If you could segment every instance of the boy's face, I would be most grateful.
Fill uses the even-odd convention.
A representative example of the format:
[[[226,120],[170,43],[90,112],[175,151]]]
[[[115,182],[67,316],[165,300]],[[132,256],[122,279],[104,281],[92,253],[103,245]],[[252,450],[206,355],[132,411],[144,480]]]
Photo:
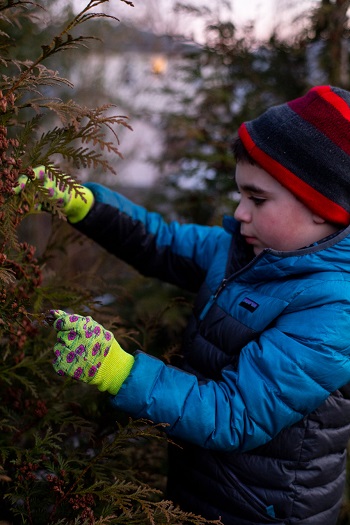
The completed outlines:
[[[244,162],[238,162],[236,170],[236,182],[241,195],[241,200],[235,212],[235,217],[241,224],[241,232],[248,244],[252,245],[255,255],[261,253],[264,248],[272,248],[279,251],[290,251],[305,247],[335,232],[338,228],[326,222],[320,217],[316,215],[303,204],[287,189],[260,167]]]

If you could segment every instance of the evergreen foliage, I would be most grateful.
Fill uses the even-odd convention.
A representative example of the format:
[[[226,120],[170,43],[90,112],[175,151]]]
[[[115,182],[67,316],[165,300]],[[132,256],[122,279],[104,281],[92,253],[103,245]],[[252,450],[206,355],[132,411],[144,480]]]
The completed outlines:
[[[233,22],[218,22],[208,26],[205,44],[188,56],[179,69],[185,83],[192,87],[190,94],[174,93],[174,97],[179,99],[179,112],[164,112],[163,117],[165,151],[161,160],[170,175],[169,179],[176,188],[180,186],[185,177],[195,189],[190,194],[197,204],[184,210],[189,219],[204,220],[209,223],[218,223],[224,213],[232,213],[232,192],[234,188],[234,160],[230,150],[233,139],[240,124],[257,116],[268,107],[302,95],[308,88],[307,64],[304,41],[297,39],[290,45],[274,33],[267,42],[257,42],[252,26],[247,27],[243,33],[239,32]],[[181,195],[180,200],[189,204]],[[192,215],[194,207],[197,216]]]
[[[112,329],[125,348],[136,343],[142,348],[142,335],[131,331],[122,318],[116,319],[107,308],[103,320],[96,297],[104,280],[96,278],[96,262],[92,256],[85,274],[74,275],[62,262],[72,241],[78,242],[80,257],[84,250],[81,239],[63,224],[64,215],[57,205],[50,202],[46,191],[33,177],[33,168],[41,164],[54,172],[57,184],[66,184],[73,193],[80,189],[70,172],[82,166],[114,172],[109,156],[119,155],[117,128],[129,125],[126,117],[113,114],[113,108],[107,105],[93,109],[81,106],[74,100],[63,101],[55,97],[55,88],[71,83],[44,64],[59,52],[72,53],[92,39],[75,33],[81,25],[108,16],[93,10],[109,0],[92,0],[47,44],[43,44],[37,58],[19,59],[12,52],[11,28],[29,27],[43,9],[38,3],[18,0],[0,3],[0,41],[2,72],[0,80],[0,219],[0,398],[0,520],[8,524],[53,525],[122,524],[194,524],[215,523],[181,510],[163,498],[164,480],[163,454],[166,444],[162,425],[156,426],[146,421],[127,421],[124,416],[110,412],[105,396],[90,387],[55,377],[51,365],[54,336],[45,324],[44,312],[51,307],[74,308],[76,312],[92,311]],[[43,253],[37,258],[34,246],[21,239],[21,230],[42,205],[53,215],[52,237]],[[29,178],[26,188],[18,195],[13,191],[21,174]],[[43,123],[50,119],[55,123],[49,130]],[[41,222],[39,226],[43,235],[48,224]],[[155,337],[160,332],[153,326]],[[147,330],[148,339],[153,331]]]

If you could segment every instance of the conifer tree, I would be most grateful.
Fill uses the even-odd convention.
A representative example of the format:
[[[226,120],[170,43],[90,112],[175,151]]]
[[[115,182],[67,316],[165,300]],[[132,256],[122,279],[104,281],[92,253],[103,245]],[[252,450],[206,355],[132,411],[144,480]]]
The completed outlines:
[[[107,17],[113,22],[118,20],[96,10],[109,0],[91,0],[48,42],[43,42],[36,58],[18,57],[12,47],[11,29],[25,27],[34,29],[37,18],[44,9],[39,3],[23,0],[0,2],[1,45],[0,110],[0,262],[0,521],[13,525],[162,524],[195,524],[214,523],[177,508],[163,497],[162,485],[156,481],[163,477],[161,451],[165,444],[162,424],[157,427],[146,421],[128,421],[124,415],[110,413],[105,397],[85,385],[64,382],[54,375],[51,367],[53,336],[45,323],[45,310],[69,307],[81,312],[88,311],[98,312],[95,258],[88,260],[91,267],[82,280],[63,272],[62,263],[72,239],[77,242],[76,235],[64,226],[64,216],[59,206],[49,200],[47,191],[33,176],[33,168],[42,165],[54,172],[57,184],[66,184],[72,192],[79,192],[79,184],[73,175],[80,166],[113,171],[113,156],[120,155],[117,132],[119,126],[129,126],[127,118],[116,114],[108,104],[97,108],[82,107],[77,100],[61,100],[55,95],[59,87],[71,83],[47,66],[52,56],[74,53],[92,39],[79,33],[82,25]],[[44,208],[53,216],[52,235],[43,253],[37,256],[35,247],[21,237],[21,228],[36,217],[35,212]],[[125,346],[135,338],[121,318],[116,320],[106,308],[105,320]],[[28,183],[21,193],[14,192],[19,175],[28,176]],[[43,234],[47,225],[38,222],[39,234]],[[59,270],[52,261],[61,262]],[[47,128],[46,122],[55,123]]]

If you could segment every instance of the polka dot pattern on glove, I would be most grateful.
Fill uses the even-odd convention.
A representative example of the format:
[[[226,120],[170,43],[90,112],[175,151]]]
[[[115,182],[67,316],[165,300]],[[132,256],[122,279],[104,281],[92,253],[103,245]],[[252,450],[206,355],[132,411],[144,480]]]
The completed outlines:
[[[71,223],[75,223],[80,221],[88,214],[94,203],[94,196],[90,189],[75,182],[75,180],[67,175],[61,174],[60,177],[51,171],[42,166],[34,169],[35,180],[40,181],[42,189],[46,190],[47,196],[50,201],[55,201],[57,206],[61,208]],[[29,181],[26,175],[20,176],[14,189],[14,193],[18,195],[24,190]],[[52,211],[51,207],[49,203],[44,204],[36,201],[35,208],[38,211]],[[34,198],[39,201],[41,196],[37,193]]]
[[[74,378],[89,383],[94,379],[98,372],[103,361],[109,353],[113,338],[113,334],[95,321],[90,316],[85,317],[74,314],[68,314],[59,310],[54,310],[49,313],[56,318],[53,325],[57,332],[57,341],[54,347],[55,357],[53,364],[54,368],[59,375],[68,375]]]

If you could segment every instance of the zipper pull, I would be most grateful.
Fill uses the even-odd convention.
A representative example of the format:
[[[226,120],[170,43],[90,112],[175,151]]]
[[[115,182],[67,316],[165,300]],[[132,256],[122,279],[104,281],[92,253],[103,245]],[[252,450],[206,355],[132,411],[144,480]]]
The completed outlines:
[[[215,293],[213,296],[214,299],[216,299],[221,292],[226,286],[228,281],[228,279],[223,279],[220,284]]]
[[[225,287],[228,281],[228,279],[223,279],[214,294],[211,295],[208,301],[202,311],[200,315],[199,320],[202,321],[205,316],[214,303],[218,296]]]

